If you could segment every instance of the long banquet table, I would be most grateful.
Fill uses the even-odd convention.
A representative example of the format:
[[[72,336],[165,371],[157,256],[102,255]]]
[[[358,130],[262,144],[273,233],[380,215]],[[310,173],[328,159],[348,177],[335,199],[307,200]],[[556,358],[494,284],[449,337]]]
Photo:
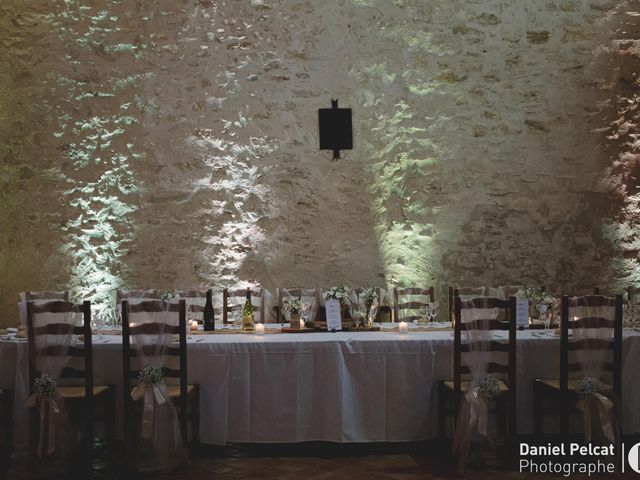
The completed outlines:
[[[222,334],[190,336],[188,340],[188,382],[200,384],[201,440],[206,443],[223,444],[230,442],[298,442],[315,440],[341,442],[414,441],[438,436],[437,381],[452,378],[453,333],[449,331],[415,331],[402,335],[394,331],[295,334]],[[530,433],[533,429],[532,380],[537,377],[557,378],[559,340],[557,336],[526,330],[517,332],[517,415],[519,433]],[[25,341],[0,341],[0,387],[14,390],[15,444],[19,448],[26,444],[27,348]],[[640,432],[640,383],[637,376],[640,363],[640,332],[625,329],[623,344],[623,399],[627,409],[624,421],[624,432]],[[121,336],[94,336],[94,368],[96,384],[113,384],[119,387],[121,375]],[[117,418],[121,418],[119,402]]]

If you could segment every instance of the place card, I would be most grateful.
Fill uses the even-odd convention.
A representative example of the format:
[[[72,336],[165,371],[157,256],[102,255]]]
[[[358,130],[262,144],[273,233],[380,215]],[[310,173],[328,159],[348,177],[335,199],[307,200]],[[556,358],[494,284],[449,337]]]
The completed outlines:
[[[518,298],[516,301],[516,327],[527,327],[529,320],[529,302],[527,298]]]
[[[341,306],[339,301],[334,299],[330,299],[325,302],[326,317],[327,325],[327,330],[331,331],[332,330],[342,330]]]

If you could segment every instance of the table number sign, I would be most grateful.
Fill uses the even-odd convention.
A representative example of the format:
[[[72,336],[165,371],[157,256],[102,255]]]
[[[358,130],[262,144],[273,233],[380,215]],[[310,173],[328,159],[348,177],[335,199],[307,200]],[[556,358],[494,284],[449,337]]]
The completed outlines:
[[[527,327],[529,319],[529,303],[528,299],[524,298],[525,299],[518,298],[516,302],[516,327]]]
[[[325,302],[326,317],[327,323],[327,330],[342,330],[341,306],[339,301],[334,299],[330,299]]]

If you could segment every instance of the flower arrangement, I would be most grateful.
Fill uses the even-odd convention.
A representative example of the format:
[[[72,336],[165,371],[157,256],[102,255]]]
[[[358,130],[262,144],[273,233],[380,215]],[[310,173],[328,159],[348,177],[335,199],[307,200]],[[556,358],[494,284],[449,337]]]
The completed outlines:
[[[177,293],[173,290],[167,289],[166,290],[162,290],[160,293],[160,297],[162,301],[168,302],[177,297]]]
[[[341,305],[344,305],[348,299],[347,289],[343,286],[339,287],[334,287],[330,289],[324,293],[324,301],[334,299],[339,301]]]
[[[53,397],[57,390],[58,386],[57,384],[50,375],[46,373],[42,373],[39,377],[34,380],[33,389],[34,393],[43,397]]]
[[[584,377],[577,380],[576,385],[576,391],[581,399],[587,399],[593,397],[598,391],[602,390],[604,386],[600,379],[593,377]]]
[[[301,312],[302,305],[300,299],[295,297],[283,298],[283,312],[287,313],[298,314]]]
[[[500,393],[501,383],[499,379],[492,375],[485,375],[485,376],[479,385],[479,392],[482,397],[486,400],[490,401],[496,399]]]
[[[541,304],[547,306],[547,313],[556,314],[559,312],[560,303],[558,299],[546,293],[543,293],[541,289],[533,286],[524,286],[514,295],[519,298],[527,298],[532,309],[532,312],[535,308],[535,306]]]
[[[161,367],[153,366],[146,366],[139,372],[138,377],[139,382],[144,384],[148,386],[152,386],[157,384],[161,382],[163,377],[163,372]]]
[[[366,287],[368,288],[364,288],[361,294],[361,298],[365,305],[366,305],[369,309],[374,302],[374,301],[378,299],[378,295],[375,287]]]

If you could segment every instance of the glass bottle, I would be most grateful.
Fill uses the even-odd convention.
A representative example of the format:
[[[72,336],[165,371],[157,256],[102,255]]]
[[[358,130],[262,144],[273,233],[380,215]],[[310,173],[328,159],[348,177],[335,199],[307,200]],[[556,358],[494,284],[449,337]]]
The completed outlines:
[[[211,331],[215,330],[215,325],[214,310],[212,300],[212,291],[210,288],[206,293],[206,301],[203,314],[204,330],[207,331]]]
[[[250,288],[247,288],[246,295],[246,301],[243,310],[243,331],[254,331],[254,317],[253,306],[251,302],[251,292]]]

